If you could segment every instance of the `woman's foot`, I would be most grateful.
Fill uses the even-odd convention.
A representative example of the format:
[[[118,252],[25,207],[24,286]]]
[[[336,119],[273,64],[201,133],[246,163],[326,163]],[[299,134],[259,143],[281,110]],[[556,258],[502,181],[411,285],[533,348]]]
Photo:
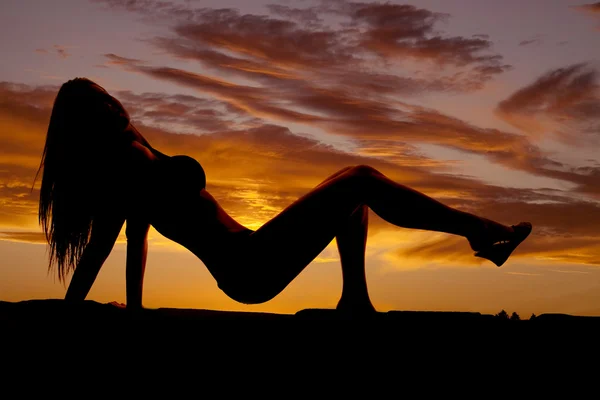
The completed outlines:
[[[498,224],[490,223],[484,221],[484,228],[483,233],[472,238],[468,238],[473,250],[476,251],[475,256],[487,259],[491,261],[499,267],[504,264],[509,257],[519,244],[528,237],[532,229],[531,223],[527,222],[522,222],[517,225],[509,227],[504,227]]]
[[[351,300],[343,297],[342,297],[338,303],[336,310],[342,315],[358,318],[365,317],[370,317],[378,314],[376,310],[369,299],[361,299],[363,300],[353,299]]]

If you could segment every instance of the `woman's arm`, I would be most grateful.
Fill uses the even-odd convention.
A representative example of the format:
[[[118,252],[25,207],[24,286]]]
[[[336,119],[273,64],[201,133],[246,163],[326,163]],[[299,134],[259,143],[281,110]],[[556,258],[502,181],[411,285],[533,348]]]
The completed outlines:
[[[81,301],[86,298],[103,264],[110,253],[126,219],[116,216],[99,216],[93,220],[90,239],[76,267],[64,300],[75,301]]]
[[[147,253],[147,236],[150,225],[142,220],[130,217],[127,221],[126,233],[127,241],[126,274],[126,284],[127,308],[134,309],[142,308],[142,303],[143,281],[145,269]]]

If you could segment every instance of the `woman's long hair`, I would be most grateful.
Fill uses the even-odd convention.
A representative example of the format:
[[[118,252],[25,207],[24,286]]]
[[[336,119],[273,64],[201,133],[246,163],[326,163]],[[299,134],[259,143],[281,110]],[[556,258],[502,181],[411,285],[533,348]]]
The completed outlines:
[[[65,277],[75,268],[89,240],[93,219],[99,212],[105,194],[110,190],[110,181],[114,176],[114,153],[119,144],[120,135],[129,123],[129,116],[121,104],[101,87],[87,78],[75,78],[62,85],[55,99],[51,115],[41,162],[38,173],[43,170],[39,203],[39,220],[50,246],[49,271],[56,265],[59,281],[64,281]]]

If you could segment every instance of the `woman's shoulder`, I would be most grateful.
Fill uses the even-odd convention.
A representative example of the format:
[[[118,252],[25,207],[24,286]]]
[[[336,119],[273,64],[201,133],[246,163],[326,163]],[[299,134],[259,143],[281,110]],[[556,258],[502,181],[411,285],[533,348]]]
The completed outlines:
[[[137,141],[132,141],[128,146],[128,154],[133,162],[138,163],[148,164],[157,161],[158,157],[154,154],[150,148],[143,144]]]

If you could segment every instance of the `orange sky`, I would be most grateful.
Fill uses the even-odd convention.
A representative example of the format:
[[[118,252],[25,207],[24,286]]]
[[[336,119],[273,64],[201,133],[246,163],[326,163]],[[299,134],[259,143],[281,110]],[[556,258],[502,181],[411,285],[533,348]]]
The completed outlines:
[[[508,224],[531,220],[535,231],[502,268],[473,257],[465,239],[442,234],[396,228],[371,215],[367,257],[367,276],[373,303],[380,310],[516,311],[523,317],[548,311],[600,316],[600,207],[600,140],[600,87],[598,51],[600,43],[600,5],[567,1],[527,2],[464,1],[362,2],[341,1],[269,2],[203,1],[203,8],[193,8],[195,3],[111,0],[36,2],[11,0],[0,18],[0,35],[12,38],[0,45],[6,60],[0,68],[0,300],[13,301],[36,298],[62,298],[66,289],[47,273],[47,251],[37,220],[38,189],[30,190],[40,159],[52,102],[61,83],[78,75],[96,80],[125,105],[137,127],[153,146],[168,154],[189,154],[201,162],[207,174],[207,189],[240,223],[255,229],[330,174],[347,165],[367,164],[448,204]],[[341,290],[341,272],[334,242],[282,294],[266,304],[246,307],[225,297],[198,258],[151,230],[144,302],[147,307],[183,307],[281,312],[290,313],[308,307],[335,307]],[[124,241],[119,241],[87,299],[125,302]]]

